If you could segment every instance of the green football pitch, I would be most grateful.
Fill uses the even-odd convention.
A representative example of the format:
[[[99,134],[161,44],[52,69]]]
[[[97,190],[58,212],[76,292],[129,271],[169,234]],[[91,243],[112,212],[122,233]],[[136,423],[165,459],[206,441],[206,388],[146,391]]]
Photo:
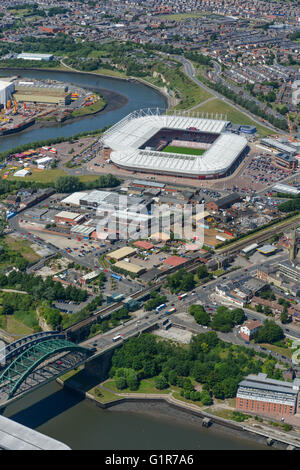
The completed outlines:
[[[200,155],[204,154],[206,150],[202,149],[198,149],[186,147],[172,146],[167,146],[161,151],[165,152],[182,154],[191,155]]]

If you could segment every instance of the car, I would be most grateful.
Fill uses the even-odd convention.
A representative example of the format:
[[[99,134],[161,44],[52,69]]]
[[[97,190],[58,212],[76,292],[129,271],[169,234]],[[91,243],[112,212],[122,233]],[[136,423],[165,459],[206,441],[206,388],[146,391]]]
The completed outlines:
[[[56,363],[58,364],[56,365],[62,365],[62,361],[60,360],[59,359]]]

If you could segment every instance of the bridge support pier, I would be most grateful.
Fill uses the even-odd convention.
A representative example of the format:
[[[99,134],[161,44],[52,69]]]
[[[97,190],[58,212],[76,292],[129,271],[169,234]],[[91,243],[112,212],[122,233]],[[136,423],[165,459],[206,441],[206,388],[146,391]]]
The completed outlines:
[[[85,364],[85,373],[89,376],[93,377],[97,377],[100,381],[98,382],[106,380],[108,377],[108,373],[111,367],[111,359],[113,355],[114,351],[115,350],[110,350],[98,357],[89,361]]]

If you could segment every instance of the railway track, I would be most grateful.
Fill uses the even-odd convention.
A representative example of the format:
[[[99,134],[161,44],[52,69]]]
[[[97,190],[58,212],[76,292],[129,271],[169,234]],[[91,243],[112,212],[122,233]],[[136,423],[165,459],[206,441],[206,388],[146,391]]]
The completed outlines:
[[[103,319],[124,305],[122,302],[118,302],[98,310],[88,317],[69,327],[63,330],[66,335],[70,335],[74,334],[80,330],[86,328],[94,323],[98,321],[99,318]],[[143,297],[152,291],[157,289],[161,287],[165,284],[166,280],[166,275],[162,279],[153,286],[144,289],[131,295],[134,300],[138,300],[138,299]],[[201,261],[197,260],[195,262],[186,268],[186,271],[190,272],[196,269],[201,263]]]

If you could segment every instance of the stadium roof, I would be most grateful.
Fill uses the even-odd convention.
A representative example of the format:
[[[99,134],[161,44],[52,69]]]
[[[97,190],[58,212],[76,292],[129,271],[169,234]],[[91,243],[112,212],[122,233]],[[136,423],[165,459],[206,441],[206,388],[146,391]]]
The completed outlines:
[[[151,172],[156,171],[169,174],[178,174],[183,176],[196,177],[200,175],[212,175],[225,173],[230,167],[247,145],[247,140],[243,137],[228,133],[223,133],[229,123],[228,121],[182,116],[175,116],[152,114],[145,115],[134,112],[105,132],[103,138],[104,144],[108,146],[113,150],[110,156],[111,161],[122,168],[138,169]],[[192,155],[154,151],[139,148],[162,128],[168,128],[182,131],[192,128],[204,133],[221,134],[203,155]]]

